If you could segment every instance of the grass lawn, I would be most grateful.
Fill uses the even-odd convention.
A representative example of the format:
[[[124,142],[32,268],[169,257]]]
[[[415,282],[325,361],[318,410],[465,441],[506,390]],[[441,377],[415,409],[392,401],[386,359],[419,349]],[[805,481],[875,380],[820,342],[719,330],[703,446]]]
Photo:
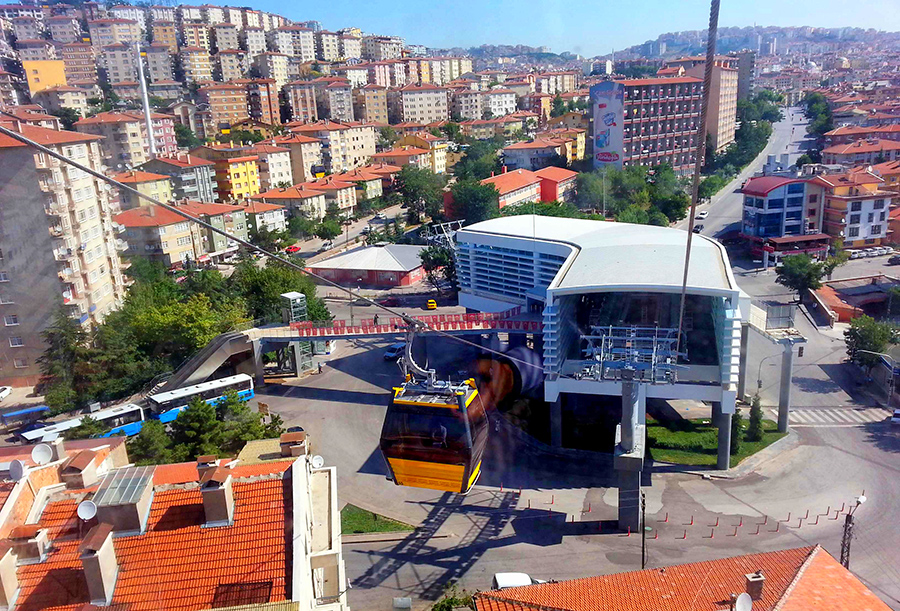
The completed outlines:
[[[699,420],[689,420],[665,424],[647,417],[647,432],[649,453],[652,458],[659,461],[695,466],[715,466],[717,455],[717,429],[707,419]],[[777,431],[777,424],[770,420],[763,420],[764,438],[756,443],[743,439],[738,454],[732,456],[731,467],[735,466],[745,459],[786,435]],[[745,432],[747,423],[745,418],[744,427]]]
[[[379,515],[359,508],[353,505],[347,504],[341,512],[341,526],[342,534],[408,531],[413,530],[413,527],[407,524],[387,518]]]

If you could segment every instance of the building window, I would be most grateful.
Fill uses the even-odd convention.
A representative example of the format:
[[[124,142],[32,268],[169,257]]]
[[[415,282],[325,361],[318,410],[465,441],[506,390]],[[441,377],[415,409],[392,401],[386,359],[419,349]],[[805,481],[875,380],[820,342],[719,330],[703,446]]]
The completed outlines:
[[[851,210],[852,212],[856,212],[861,211],[862,203],[861,201],[853,201],[855,202],[851,202]]]
[[[24,347],[24,343],[22,338],[18,336],[14,336],[9,338],[9,343],[10,347]]]
[[[874,222],[874,213],[870,212],[867,216],[867,222],[870,223]]]
[[[0,271],[0,282],[7,282],[9,281],[8,272],[4,271]]]
[[[859,214],[851,214],[850,217],[849,223],[852,225],[859,224],[861,215]]]
[[[28,360],[25,358],[15,358],[14,361],[14,367],[17,368],[24,368],[28,367]]]
[[[880,225],[871,225],[870,235],[879,234],[880,234],[882,230],[882,226]]]
[[[848,229],[848,237],[854,238],[859,236],[859,228],[857,227],[851,227],[849,228]]]
[[[9,315],[4,315],[4,322],[5,326],[18,326],[19,324],[18,316],[14,314]]]
[[[879,200],[874,200],[874,206],[873,206],[875,210],[880,210],[884,208],[884,199],[877,199]]]

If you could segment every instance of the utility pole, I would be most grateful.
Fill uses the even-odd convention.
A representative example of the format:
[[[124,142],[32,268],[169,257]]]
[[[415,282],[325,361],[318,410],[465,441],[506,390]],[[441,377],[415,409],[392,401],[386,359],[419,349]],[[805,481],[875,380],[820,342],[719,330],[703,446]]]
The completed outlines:
[[[640,492],[641,508],[641,530],[642,540],[641,547],[642,545],[641,556],[641,569],[643,570],[646,565],[646,524],[645,520],[646,504],[645,492],[643,490]]]
[[[849,570],[850,554],[850,548],[853,537],[854,517],[854,513],[857,508],[867,500],[866,496],[863,494],[856,499],[856,503],[848,512],[845,519],[841,544],[840,559],[840,564]]]

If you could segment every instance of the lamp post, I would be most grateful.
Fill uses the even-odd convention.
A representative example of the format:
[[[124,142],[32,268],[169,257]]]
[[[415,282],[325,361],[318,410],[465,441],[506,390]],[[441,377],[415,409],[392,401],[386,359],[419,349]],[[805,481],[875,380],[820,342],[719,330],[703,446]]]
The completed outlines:
[[[779,356],[779,354],[772,354],[774,355],[769,355],[760,360],[758,371],[757,382],[757,395],[762,387],[761,373],[761,369],[764,362],[769,359]]]
[[[841,545],[840,562],[845,568],[849,569],[850,551],[851,542],[853,537],[854,515],[855,510],[867,500],[866,495],[861,495],[856,499],[856,503],[847,514],[845,520]]]
[[[890,374],[888,382],[888,391],[886,403],[887,408],[890,409],[894,392],[894,373],[896,369],[896,360],[889,354],[866,350],[859,349],[855,352],[861,353],[865,353],[880,356],[889,360],[890,362]]]

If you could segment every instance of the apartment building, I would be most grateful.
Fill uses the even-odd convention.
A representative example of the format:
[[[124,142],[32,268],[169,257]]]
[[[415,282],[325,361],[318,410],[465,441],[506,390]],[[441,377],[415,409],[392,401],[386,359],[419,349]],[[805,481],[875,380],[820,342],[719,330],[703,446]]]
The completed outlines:
[[[398,144],[402,146],[409,146],[427,150],[429,159],[427,167],[433,172],[437,174],[443,174],[446,170],[446,155],[448,147],[448,139],[442,136],[437,136],[429,132],[423,131],[404,135],[398,140]],[[387,160],[381,160],[389,163]]]
[[[481,180],[481,185],[492,185],[497,190],[500,210],[506,206],[513,206],[528,202],[541,202],[541,177],[526,169],[515,169]]]
[[[419,85],[409,84],[399,90],[400,107],[402,115],[402,121],[426,124],[442,121],[447,121],[449,117],[449,103],[448,90],[443,88],[430,85]]]
[[[327,176],[316,180],[296,185],[300,189],[304,188],[324,193],[326,205],[326,210],[333,205],[338,208],[342,216],[348,218],[353,215],[356,207],[357,199],[356,185],[354,183],[341,180],[339,176]]]
[[[55,42],[64,44],[69,43],[81,41],[81,27],[77,18],[70,16],[60,15],[47,18],[45,22],[51,38]]]
[[[0,305],[5,323],[0,332],[0,383],[13,386],[35,385],[41,376],[38,360],[46,347],[41,336],[60,306],[64,304],[71,315],[86,327],[101,322],[106,315],[122,303],[125,289],[118,252],[126,245],[117,237],[107,190],[94,177],[35,151],[7,136],[0,136],[0,215],[4,230],[0,238]],[[7,127],[99,172],[104,164],[97,136],[65,131],[58,131],[10,121],[5,123]]]
[[[272,139],[272,143],[281,148],[288,148],[290,155],[292,180],[298,182],[308,182],[324,174],[325,170],[323,163],[322,142],[319,138],[292,132]]]
[[[487,117],[500,117],[514,113],[517,109],[517,103],[515,94],[512,90],[499,88],[485,91],[484,90],[482,98],[484,115]]]
[[[208,52],[211,50],[209,35],[209,26],[202,22],[192,22],[183,22],[181,26],[182,39],[184,47],[197,48],[201,48]]]
[[[289,148],[263,143],[258,143],[248,148],[248,152],[257,156],[257,163],[259,170],[260,191],[262,192],[281,187],[293,185],[294,181],[292,172],[291,153]]]
[[[387,94],[387,88],[372,84],[353,90],[354,100],[353,104],[354,112],[354,116],[360,121],[364,123],[371,123],[383,125],[388,123]]]
[[[18,40],[16,43],[16,52],[20,61],[45,61],[57,59],[56,48],[52,42],[44,39],[36,40]]]
[[[253,202],[259,202],[283,206],[290,212],[290,216],[298,216],[314,220],[321,220],[325,215],[327,208],[325,192],[311,188],[308,183],[301,183],[285,189],[273,189],[249,198]]]
[[[253,58],[254,64],[259,71],[262,78],[275,80],[275,91],[281,91],[285,84],[289,81],[288,74],[288,56],[284,54],[272,52],[265,52]]]
[[[357,202],[382,197],[384,185],[382,175],[369,170],[367,166],[362,167],[335,175],[335,178],[340,181],[352,183],[356,185],[357,196]]]
[[[340,48],[339,55],[343,60],[358,59],[362,58],[362,38],[354,35],[346,34],[342,34],[340,37]]]
[[[179,49],[178,38],[178,30],[174,21],[158,21],[154,20],[151,26],[152,40],[153,44],[161,44],[166,46],[171,54],[176,55]]]
[[[738,100],[747,100],[755,85],[756,69],[756,51],[744,50],[730,55],[737,58],[738,80]]]
[[[823,219],[822,226],[823,232],[835,238],[843,239],[845,247],[858,247],[876,245],[888,241],[888,214],[892,204],[898,200],[897,193],[884,189],[884,179],[868,171],[862,172],[850,171],[842,174],[821,174],[809,180],[810,186],[821,188],[822,213]]]
[[[17,40],[36,40],[41,38],[45,29],[45,20],[26,16],[16,17],[11,20],[12,30],[14,35]]]
[[[64,62],[60,60],[22,60],[22,66],[29,92],[32,96],[39,91],[50,87],[66,85],[65,68]]]
[[[247,214],[242,206],[230,204],[214,203],[187,200],[177,203],[178,208],[192,216],[240,239],[247,240],[249,235]],[[200,261],[214,260],[219,261],[224,257],[237,251],[240,246],[237,242],[205,227],[199,227],[202,252]]]
[[[247,98],[250,117],[256,121],[270,125],[281,125],[279,95],[275,79],[258,78],[256,79],[238,79],[234,81],[244,85],[247,93]]]
[[[174,77],[173,63],[170,46],[163,43],[157,43],[155,42],[145,48],[147,68],[148,66],[147,76],[151,82],[163,82],[172,81]]]
[[[254,200],[249,200],[238,204],[243,208],[246,215],[248,227],[251,232],[259,232],[262,228],[272,232],[279,232],[287,230],[287,208],[282,205]]]
[[[242,46],[247,52],[248,58],[253,58],[266,51],[266,32],[261,28],[245,28],[240,34]]]
[[[292,25],[279,28],[277,31],[286,32],[290,35],[291,41],[292,55],[299,57],[302,62],[312,62],[316,60],[317,42],[314,30],[298,25]]]
[[[118,5],[107,8],[110,19],[128,20],[136,22],[142,32],[146,31],[146,13],[143,7],[127,5]]]
[[[368,70],[365,66],[357,65],[349,65],[343,66],[333,67],[331,72],[332,76],[348,80],[353,88],[365,87],[368,83]]]
[[[336,121],[349,122],[354,120],[353,98],[352,87],[348,81],[335,79],[324,87],[316,89],[317,94],[321,94],[319,98],[328,118]]]
[[[66,86],[55,86],[36,92],[32,99],[34,103],[39,104],[47,111],[52,113],[60,110],[63,108],[68,108],[76,111],[82,117],[86,116],[88,110],[87,93],[83,90],[78,88]]]
[[[739,77],[738,58],[716,56],[713,68],[706,127],[706,132],[711,140],[715,152],[722,152],[735,139]],[[666,63],[671,67],[683,67],[685,75],[703,80],[705,73],[705,57],[686,57]]]
[[[171,181],[167,175],[157,174],[141,170],[132,170],[112,175],[114,179],[136,190],[142,195],[164,203],[170,203],[173,199],[173,193]],[[125,190],[119,189],[119,195],[120,209],[126,210],[144,205],[149,205],[151,202],[144,198]]]
[[[141,39],[141,29],[138,23],[134,20],[122,19],[100,19],[88,21],[88,27],[91,43],[94,47],[95,51],[99,53],[105,46],[121,43],[133,43]]]
[[[263,13],[260,11],[244,8],[240,9],[243,25],[249,27],[264,27]],[[232,13],[235,9],[231,9]]]
[[[215,68],[215,75],[218,80],[226,82],[243,78],[247,71],[248,64],[245,51],[240,50],[223,50],[214,56]]]
[[[383,87],[391,87],[391,70],[389,62],[371,62],[373,63],[357,64],[353,67],[357,69],[365,69],[367,72],[367,83],[377,85]]]
[[[218,199],[215,181],[214,162],[181,152],[177,152],[173,154],[161,155],[142,164],[139,169],[143,171],[169,176],[172,187],[172,192],[174,199],[181,200],[186,199],[210,202]]]
[[[457,115],[463,120],[482,120],[485,106],[483,99],[484,92],[477,90],[463,89],[451,90],[451,108],[453,113]]]
[[[201,7],[192,5],[182,5],[177,6],[176,13],[176,21],[186,22],[191,21],[199,22],[203,20],[204,15]]]
[[[390,36],[365,36],[362,40],[362,57],[374,61],[383,61],[401,58],[404,42],[402,38]]]
[[[284,27],[279,29],[267,32],[266,37],[270,50],[292,56],[294,55],[293,38],[290,31]]]
[[[245,199],[260,192],[259,170],[257,162],[259,157],[252,153],[249,146],[228,144],[206,145],[193,149],[190,154],[215,162],[215,177],[220,202],[229,202]]]
[[[210,55],[206,48],[194,46],[187,46],[180,49],[179,55],[185,82],[188,85],[212,80],[212,63]]]
[[[151,22],[158,22],[163,21],[174,22],[176,18],[176,10],[174,6],[152,5],[148,9]]]
[[[81,133],[103,136],[102,151],[108,167],[112,169],[121,169],[127,166],[136,167],[149,159],[149,144],[144,121],[143,113],[136,111],[122,112],[113,111],[99,113],[91,117],[79,120],[75,125],[76,130]],[[174,131],[174,120],[173,116],[156,113],[151,113],[151,119],[157,151],[161,154],[174,154],[177,150]]]
[[[217,23],[212,29],[216,49],[220,52],[224,50],[235,50],[240,48],[239,35],[239,30],[234,24],[228,23]]]
[[[326,120],[320,120],[314,123],[300,125],[292,128],[292,132],[317,139],[321,143],[322,159],[326,172],[331,173],[341,172],[365,165],[371,156],[375,154],[376,134],[375,126],[356,122],[350,123],[342,123]],[[299,179],[295,171],[295,178]]]
[[[215,5],[206,4],[200,6],[203,22],[210,26],[214,26],[218,24],[226,22],[226,15],[225,10],[223,7]]]
[[[623,86],[624,106],[623,137],[623,164],[655,165],[667,162],[680,176],[693,174],[693,159],[700,119],[702,80],[694,77],[634,79],[618,81]],[[594,138],[598,136],[596,124]]]
[[[245,88],[240,84],[227,82],[225,83],[218,83],[201,87],[198,91],[201,101],[207,104],[210,110],[212,123],[217,129],[221,126],[229,126],[243,119],[249,118]]]
[[[540,93],[546,93],[554,96],[560,94],[577,90],[577,73],[573,71],[557,71],[555,72],[546,72],[535,75],[535,90]]]
[[[102,54],[103,63],[106,69],[107,78],[112,85],[126,82],[133,83],[137,81],[137,68],[135,50],[128,44],[118,43],[103,47]]]
[[[425,169],[430,169],[431,165],[430,160],[430,153],[428,149],[420,148],[413,146],[405,145],[407,146],[396,146],[378,153],[373,154],[371,158],[373,163],[382,163],[390,165],[403,167],[408,165],[416,168]]]
[[[168,268],[180,266],[189,261],[198,261],[204,253],[200,236],[201,228],[178,214],[154,204],[147,204],[116,214],[115,221],[126,228],[125,235],[128,245],[127,253],[131,256],[137,256],[161,263]]]
[[[322,30],[314,34],[316,54],[316,58],[322,61],[331,62],[336,61],[340,56],[340,36],[333,32]]]
[[[64,65],[64,73],[68,83],[79,82],[98,82],[98,77],[95,56],[95,49],[90,43],[75,42],[62,45],[59,49],[59,53]]]
[[[873,138],[864,140],[858,140],[845,144],[838,144],[830,146],[822,150],[822,163],[829,165],[843,165],[849,167],[867,164],[872,165],[884,162],[900,159],[900,142],[893,140],[884,140]]]

